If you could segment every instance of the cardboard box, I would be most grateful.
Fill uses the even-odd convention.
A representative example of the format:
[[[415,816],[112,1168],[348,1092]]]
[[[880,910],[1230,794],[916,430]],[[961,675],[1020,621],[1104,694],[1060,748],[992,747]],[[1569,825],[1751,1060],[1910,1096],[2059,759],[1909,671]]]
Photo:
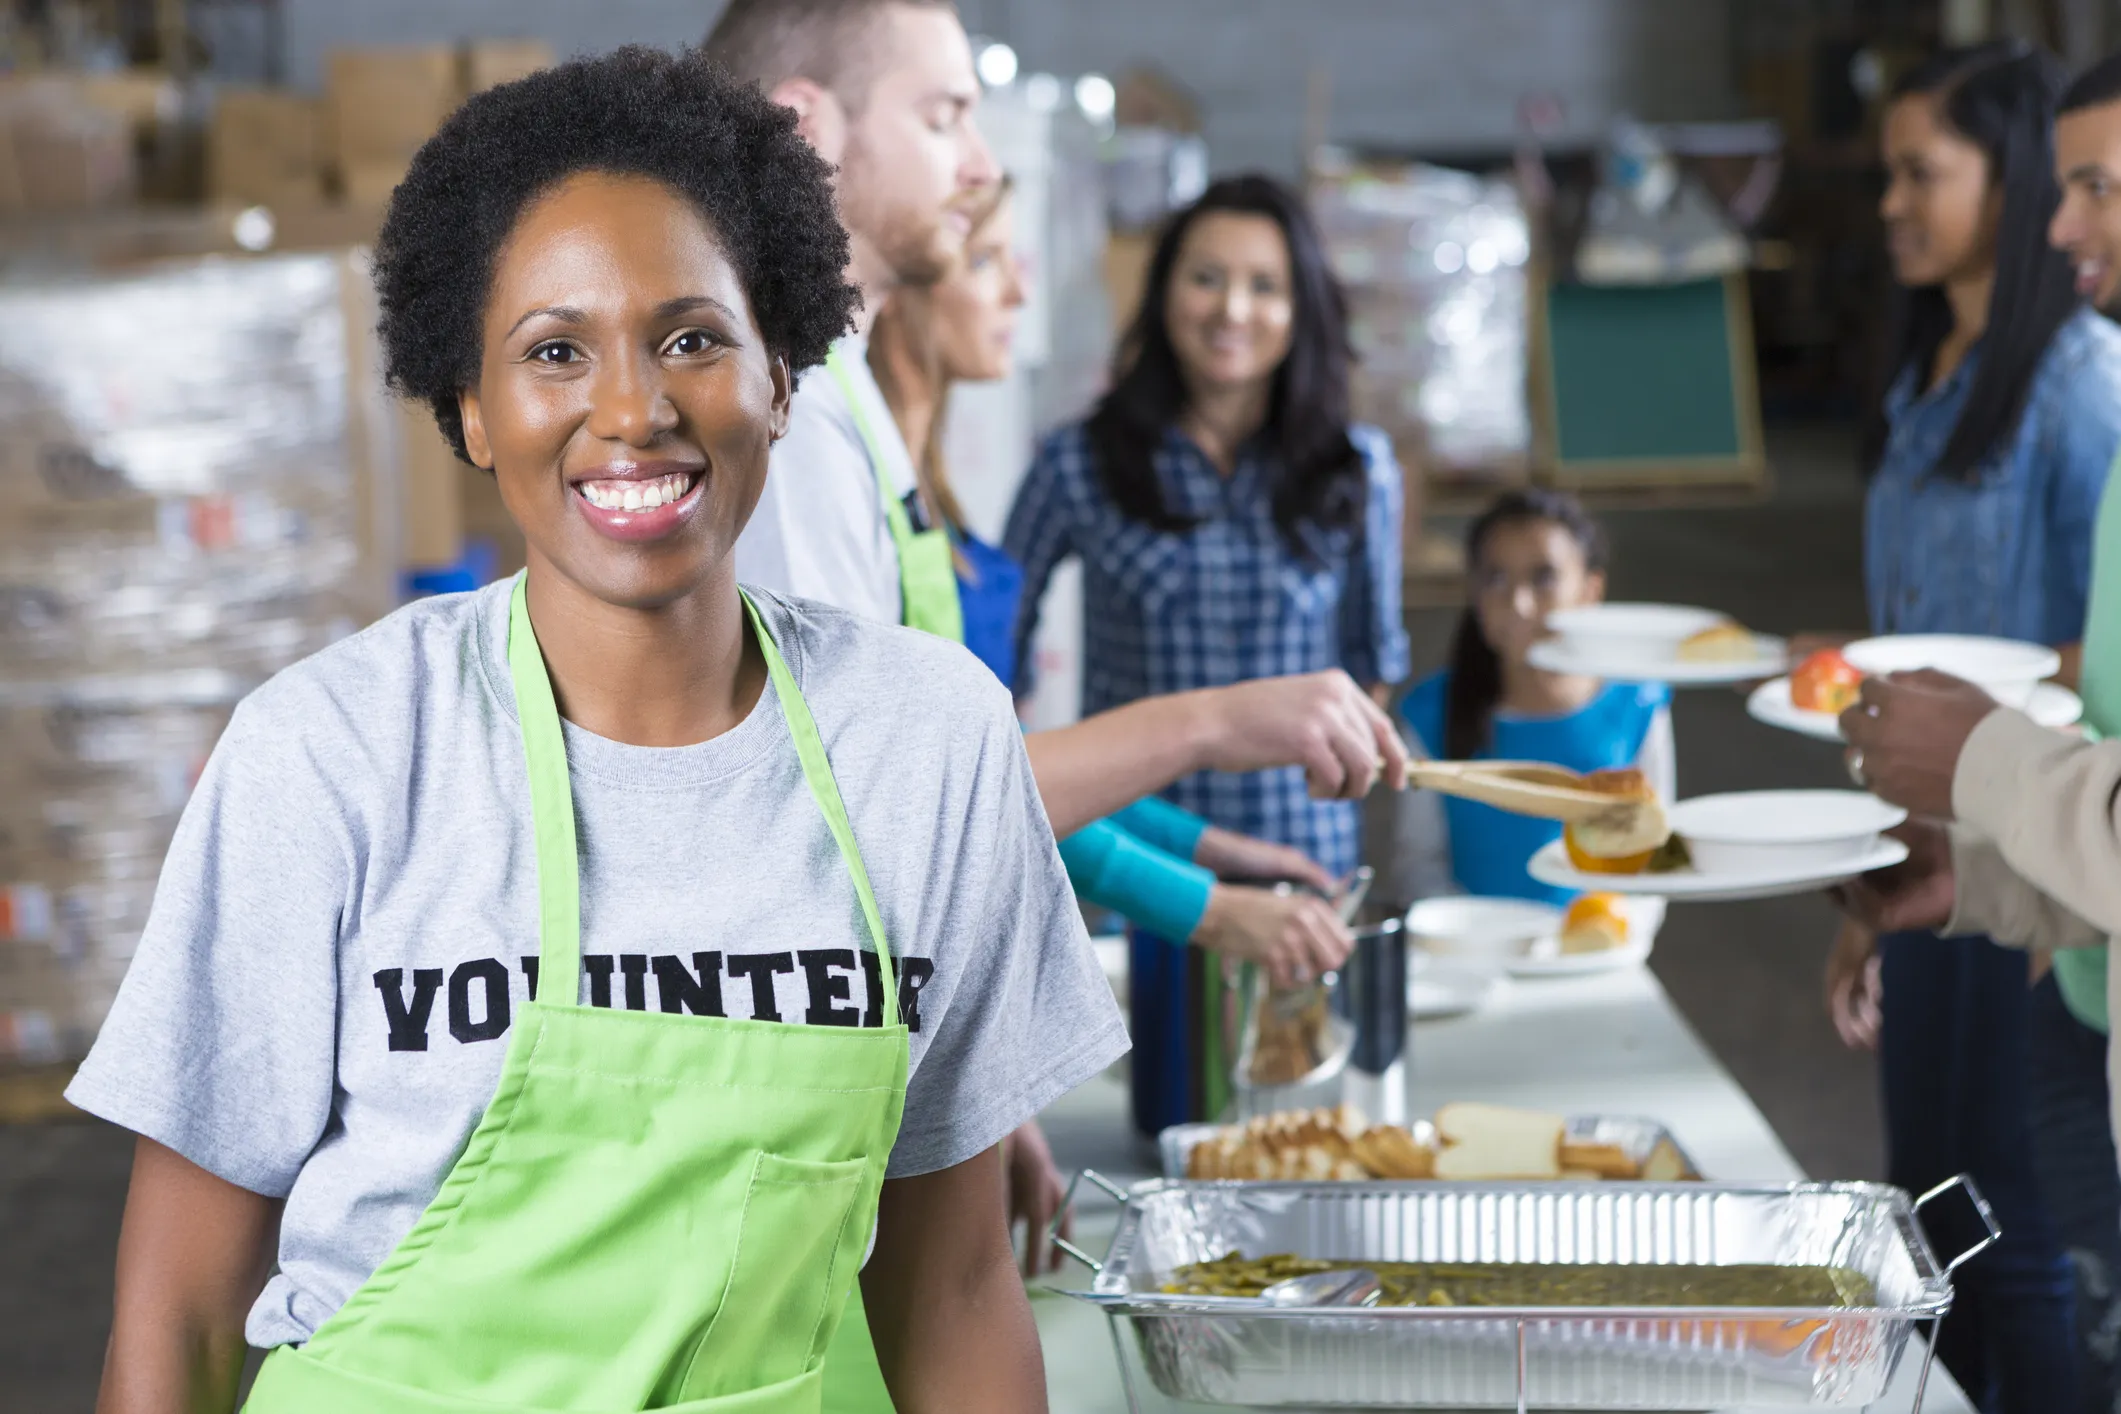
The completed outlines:
[[[387,206],[392,193],[405,176],[408,163],[367,163],[341,167],[338,173],[339,195],[349,209],[379,212]]]
[[[1155,243],[1155,235],[1146,233],[1114,233],[1108,239],[1103,261],[1105,285],[1113,329],[1122,336],[1131,325],[1139,308]]]
[[[124,203],[137,191],[137,160],[132,120],[93,101],[80,84],[65,78],[28,80],[0,88],[0,213],[35,215],[78,213]]]
[[[320,106],[316,100],[283,90],[264,88],[226,88],[217,97],[208,137],[208,188],[211,199],[250,205],[285,206],[313,205],[322,198],[323,155]]]
[[[549,44],[536,39],[490,39],[470,41],[464,46],[462,66],[463,95],[467,96],[497,85],[519,79],[557,64],[557,56]]]
[[[404,170],[413,155],[460,102],[462,83],[460,55],[452,45],[391,48],[338,48],[327,54],[326,102],[332,156],[340,173]]]

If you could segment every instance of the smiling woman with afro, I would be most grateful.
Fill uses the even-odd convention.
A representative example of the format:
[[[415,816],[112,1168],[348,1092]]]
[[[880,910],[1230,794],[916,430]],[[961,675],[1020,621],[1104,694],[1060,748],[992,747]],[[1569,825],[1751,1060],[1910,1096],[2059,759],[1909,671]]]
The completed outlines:
[[[570,62],[487,91],[459,109],[425,145],[393,196],[374,254],[387,382],[394,391],[432,407],[444,436],[461,456],[465,448],[456,395],[476,381],[481,355],[481,324],[494,258],[527,205],[567,177],[587,170],[649,177],[685,195],[709,222],[745,287],[765,343],[797,372],[823,362],[832,341],[848,330],[860,296],[843,279],[849,248],[828,184],[830,169],[795,132],[795,114],[730,79],[704,58],[630,46],[596,59]]]
[[[429,407],[460,456],[490,471],[528,546],[524,573],[479,591],[421,599],[271,679],[239,705],[184,812],[128,976],[69,1098],[139,1136],[120,1249],[102,1414],[234,1410],[250,1345],[266,1349],[245,1414],[464,1414],[578,1410],[814,1414],[879,1377],[900,1414],[1046,1408],[1039,1343],[1008,1235],[1000,1141],[1126,1050],[1125,1032],[1059,861],[1007,689],[957,643],[737,585],[733,546],[763,487],[800,372],[820,362],[856,307],[828,172],[784,110],[693,57],[627,49],[475,95],[419,153],[393,199],[374,260],[388,382]]]

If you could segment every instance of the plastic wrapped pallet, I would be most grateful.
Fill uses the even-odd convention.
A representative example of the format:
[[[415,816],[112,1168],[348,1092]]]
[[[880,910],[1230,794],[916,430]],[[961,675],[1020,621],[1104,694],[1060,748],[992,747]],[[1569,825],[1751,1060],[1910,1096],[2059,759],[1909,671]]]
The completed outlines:
[[[1531,443],[1527,401],[1526,268],[1531,252],[1528,223],[1515,191],[1508,183],[1418,164],[1362,164],[1328,153],[1313,172],[1312,199],[1334,269],[1347,289],[1357,364],[1353,390],[1356,416],[1385,428],[1403,460],[1432,484],[1511,484],[1524,480]]]
[[[372,316],[361,264],[341,255],[200,261],[129,275],[0,288],[0,1066],[72,1059],[92,1037],[140,937],[164,851],[188,793],[237,699],[273,672],[331,642],[389,607],[393,462],[367,347]]]

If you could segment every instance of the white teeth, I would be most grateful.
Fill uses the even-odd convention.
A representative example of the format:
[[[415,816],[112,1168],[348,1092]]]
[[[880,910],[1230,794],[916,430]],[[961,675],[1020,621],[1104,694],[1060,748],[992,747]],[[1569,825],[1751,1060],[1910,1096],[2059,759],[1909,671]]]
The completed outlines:
[[[645,481],[591,481],[580,483],[579,488],[585,499],[598,508],[609,511],[635,512],[655,509],[680,499],[691,490],[693,476],[685,472]]]

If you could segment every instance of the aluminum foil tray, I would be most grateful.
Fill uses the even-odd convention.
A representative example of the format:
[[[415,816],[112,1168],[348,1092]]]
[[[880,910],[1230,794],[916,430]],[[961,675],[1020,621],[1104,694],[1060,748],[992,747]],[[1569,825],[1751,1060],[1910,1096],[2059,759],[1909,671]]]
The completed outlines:
[[[1569,1143],[1613,1145],[1620,1147],[1639,1165],[1661,1140],[1670,1141],[1685,1167],[1685,1178],[1695,1181],[1702,1177],[1699,1165],[1663,1124],[1651,1119],[1620,1116],[1578,1116],[1567,1119],[1565,1135]],[[1192,1148],[1228,1126],[1211,1123],[1197,1123],[1167,1127],[1157,1136],[1162,1172],[1167,1179],[1185,1179]],[[1437,1140],[1433,1125],[1427,1120],[1418,1120],[1407,1126],[1416,1141],[1433,1148]]]
[[[1155,1388],[1175,1400],[1250,1407],[1471,1409],[1698,1410],[1740,1406],[1859,1408],[1884,1392],[1918,1322],[1939,1318],[1951,1305],[1950,1272],[1972,1252],[1941,1265],[1920,1230],[1919,1207],[1957,1185],[1989,1219],[1978,1193],[1961,1178],[1913,1201],[1901,1190],[1874,1184],[1809,1184],[1775,1187],[1704,1184],[1147,1183],[1126,1194],[1114,1240],[1089,1292],[1071,1293],[1109,1313],[1132,1397],[1131,1344]],[[1496,1262],[1841,1265],[1866,1275],[1879,1295],[1873,1308],[1568,1309],[1534,1308],[1272,1309],[1254,1301],[1165,1295],[1158,1290],[1174,1269],[1236,1250],[1253,1257],[1285,1252],[1326,1259]]]

